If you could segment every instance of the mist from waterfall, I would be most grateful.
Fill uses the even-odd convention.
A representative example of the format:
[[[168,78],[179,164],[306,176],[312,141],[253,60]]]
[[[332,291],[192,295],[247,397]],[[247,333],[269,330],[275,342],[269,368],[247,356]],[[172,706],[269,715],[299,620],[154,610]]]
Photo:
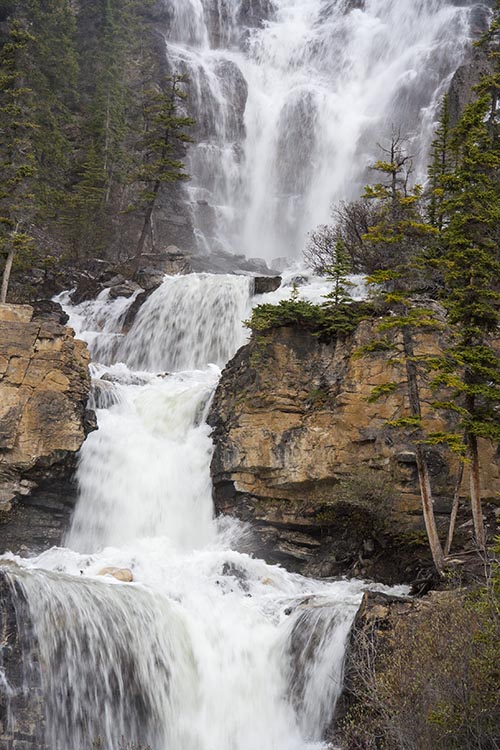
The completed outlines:
[[[408,148],[415,157],[416,180],[425,176],[428,151],[440,103],[471,39],[471,15],[481,3],[446,0],[254,0],[166,0],[174,18],[166,47],[171,67],[188,73],[190,107],[197,122],[196,143],[190,150],[188,170],[192,177],[189,192],[200,249],[212,250],[220,248],[270,260],[278,257],[297,258],[303,248],[307,232],[328,220],[332,203],[357,197],[368,175],[368,167],[379,155],[376,144],[389,141],[393,127],[409,138]]]

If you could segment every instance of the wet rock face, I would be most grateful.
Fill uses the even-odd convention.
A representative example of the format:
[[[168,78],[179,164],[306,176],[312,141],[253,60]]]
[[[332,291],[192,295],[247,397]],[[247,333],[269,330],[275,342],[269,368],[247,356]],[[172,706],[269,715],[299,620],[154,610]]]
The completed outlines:
[[[66,317],[59,306],[49,303],[36,310],[31,306],[0,305],[0,549],[18,551],[41,548],[59,541],[75,497],[71,481],[77,453],[89,429],[93,427],[92,415],[86,411],[90,382],[87,368],[89,359],[85,344],[74,339],[71,330],[65,327]]]
[[[277,290],[281,285],[283,279],[279,276],[259,276],[254,278],[254,294],[258,295],[259,294],[269,293]]]
[[[6,571],[0,570],[0,669],[3,677],[0,693],[0,748],[7,750],[48,750],[44,740],[44,709],[36,639],[32,629],[29,607],[21,587],[13,583]]]
[[[214,429],[215,450],[212,466],[216,510],[252,523],[260,544],[259,553],[269,561],[284,563],[288,568],[314,575],[356,574],[392,583],[412,581],[429,562],[424,530],[414,449],[410,434],[387,427],[387,421],[405,415],[405,374],[402,366],[380,351],[356,356],[357,352],[376,337],[376,321],[364,321],[353,335],[324,344],[304,329],[284,327],[256,337],[238,352],[225,370],[215,396],[209,420]],[[447,527],[458,466],[447,451],[434,447],[428,451],[438,522],[444,534]],[[484,497],[494,497],[500,488],[499,460],[489,446],[484,444],[482,460],[485,472]],[[423,392],[423,409],[429,431],[439,432],[452,427],[441,415],[430,411],[428,404],[437,397],[430,392]],[[404,387],[372,403],[367,401],[374,388],[388,382],[402,383]],[[437,352],[440,342],[427,333],[419,338],[417,352]],[[463,495],[467,495],[467,481],[463,483]]]

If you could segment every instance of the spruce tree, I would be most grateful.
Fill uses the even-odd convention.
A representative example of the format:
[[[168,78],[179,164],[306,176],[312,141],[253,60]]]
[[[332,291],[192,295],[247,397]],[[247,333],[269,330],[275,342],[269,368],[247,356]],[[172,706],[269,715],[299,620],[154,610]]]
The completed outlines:
[[[34,148],[39,178],[36,195],[38,210],[42,220],[57,216],[67,187],[75,146],[74,139],[77,128],[76,113],[78,97],[77,85],[78,79],[75,15],[69,0],[23,0],[29,21],[30,27],[36,30],[36,37],[32,52],[32,62],[30,74],[30,84],[34,93],[34,111],[37,127],[34,137]]]
[[[435,520],[430,476],[424,445],[426,436],[422,416],[420,385],[423,373],[416,354],[415,337],[419,331],[435,328],[439,325],[431,310],[412,300],[411,295],[421,281],[421,256],[435,236],[435,229],[425,220],[423,191],[418,185],[410,187],[412,158],[407,154],[400,133],[394,133],[389,148],[384,149],[385,158],[375,163],[372,169],[383,177],[381,181],[365,189],[365,197],[378,203],[379,222],[369,229],[363,240],[386,250],[386,260],[383,267],[369,278],[390,307],[392,313],[379,324],[380,332],[391,330],[399,333],[399,344],[395,356],[403,366],[406,377],[404,387],[409,409],[408,414],[390,423],[393,428],[403,428],[411,433],[415,454],[424,521],[433,561],[437,572],[442,573],[444,566],[444,555]],[[401,384],[387,383],[374,390],[373,400],[400,388]]]
[[[463,435],[463,447],[470,470],[470,493],[476,540],[482,550],[486,543],[481,503],[479,447],[478,438],[485,438],[498,442],[500,438],[497,416],[500,400],[500,359],[492,340],[498,335],[500,316],[499,274],[500,160],[498,97],[500,89],[500,56],[498,49],[500,30],[500,3],[497,3],[492,25],[479,44],[488,46],[491,68],[488,74],[483,75],[476,89],[476,99],[465,109],[455,130],[450,132],[441,121],[434,147],[434,157],[431,171],[432,195],[437,196],[439,203],[439,252],[429,259],[431,264],[441,270],[443,284],[442,299],[454,334],[452,343],[433,364],[438,373],[434,384],[449,387],[450,399],[435,405],[456,413]],[[458,450],[457,435],[429,435],[430,441],[454,443]],[[456,489],[448,545],[451,541],[459,494]]]
[[[351,271],[351,262],[342,239],[337,239],[333,258],[327,269],[328,280],[332,283],[332,290],[325,296],[329,303],[336,307],[342,304],[350,301],[349,289],[354,285],[348,280],[348,276]]]
[[[141,232],[135,250],[134,257],[138,258],[142,253],[149,235],[154,246],[152,219],[155,203],[162,186],[183,181],[189,179],[182,157],[185,145],[193,141],[185,130],[194,124],[194,120],[180,112],[180,104],[188,97],[183,87],[187,80],[184,75],[175,74],[166,78],[161,87],[148,89],[145,94],[144,111],[145,122],[143,134],[138,145],[139,149],[142,154],[142,163],[135,176],[135,180],[142,185],[137,208],[141,209],[144,215]]]
[[[498,415],[500,404],[500,358],[491,338],[498,335],[500,320],[500,294],[498,282],[500,275],[499,235],[500,213],[500,123],[497,102],[500,85],[500,67],[497,52],[492,52],[493,72],[482,79],[478,87],[477,98],[465,110],[453,134],[452,147],[455,166],[451,173],[445,176],[446,196],[443,202],[445,225],[442,233],[443,249],[442,266],[445,286],[442,299],[455,332],[453,345],[448,348],[440,363],[436,383],[448,386],[452,394],[450,400],[442,405],[458,414],[465,438],[470,469],[470,492],[476,540],[480,548],[485,548],[485,536],[481,505],[480,470],[478,439],[483,438],[500,442]],[[500,15],[498,9],[492,29],[498,29]]]
[[[443,98],[438,126],[436,130],[431,152],[431,161],[428,172],[428,184],[427,191],[428,207],[427,211],[430,224],[440,231],[443,227],[445,218],[443,205],[446,192],[446,178],[451,168],[451,144],[452,130],[450,120],[449,95]]]
[[[37,126],[34,115],[33,92],[29,85],[29,75],[31,63],[31,50],[35,40],[19,17],[10,22],[8,38],[0,53],[0,167],[2,178],[0,185],[0,251],[4,257],[4,265],[0,301],[5,303],[11,270],[15,259],[27,255],[32,249],[31,226],[34,213],[34,193],[37,175],[36,164],[33,148],[33,141]]]

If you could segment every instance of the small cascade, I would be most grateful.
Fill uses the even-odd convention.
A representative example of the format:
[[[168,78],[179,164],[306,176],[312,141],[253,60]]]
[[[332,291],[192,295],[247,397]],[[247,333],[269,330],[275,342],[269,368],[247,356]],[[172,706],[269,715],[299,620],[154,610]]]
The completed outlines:
[[[67,310],[69,317],[68,325],[72,327],[81,339],[85,341],[94,360],[100,362],[111,362],[122,337],[122,324],[128,310],[141,290],[140,288],[128,298],[122,297],[111,299],[109,289],[103,290],[96,299],[84,301],[74,308],[71,304],[71,292],[63,292],[54,299]]]
[[[363,0],[250,0],[166,0],[174,21],[167,42],[167,56],[171,67],[189,76],[189,106],[196,121],[195,144],[188,153],[190,203],[200,249],[225,249],[266,258],[299,258],[308,231],[329,219],[331,203],[357,197],[368,176],[367,166],[380,157],[376,144],[389,140],[393,126],[409,137],[409,151],[415,155],[416,179],[425,177],[428,151],[440,103],[471,42],[472,30],[488,22],[488,4],[470,0]]]
[[[72,548],[89,552],[144,537],[166,536],[177,549],[190,549],[207,543],[213,538],[211,489],[209,467],[212,449],[210,429],[204,420],[205,412],[219,376],[219,370],[214,367],[202,371],[152,379],[150,383],[142,386],[114,384],[117,402],[107,409],[99,410],[99,429],[89,436],[81,451],[78,479],[80,498],[66,542]]]
[[[247,337],[241,322],[249,316],[251,309],[250,299],[252,280],[248,277],[228,275],[192,274],[186,276],[166,277],[163,283],[141,308],[132,328],[117,350],[116,359],[133,368],[158,372],[163,370],[172,371],[202,367],[209,363],[223,366],[234,352],[244,343]]]
[[[14,604],[28,602],[28,608],[18,607],[17,631],[37,644],[36,662],[42,666],[38,700],[44,705],[44,741],[35,750],[91,750],[93,742],[107,750],[121,750],[123,738],[155,750],[278,750],[320,750],[322,733],[331,720],[333,707],[340,690],[346,637],[360,601],[362,582],[323,583],[307,580],[244,555],[215,546],[186,555],[168,553],[161,538],[87,556],[68,550],[51,550],[30,561],[20,560],[3,574],[10,582]],[[123,564],[129,562],[136,583],[125,585],[97,575],[104,563]]]
[[[352,609],[343,603],[327,604],[320,597],[299,605],[295,618],[291,620],[286,637],[286,643],[291,655],[291,664],[288,682],[292,702],[297,711],[302,735],[320,741],[331,720],[343,686],[343,668],[346,644],[352,623]]]
[[[58,574],[21,571],[15,575],[16,584],[28,602],[43,671],[42,694],[45,710],[45,744],[51,750],[91,750],[93,742],[107,750],[118,750],[122,738],[156,748],[191,747],[189,723],[190,707],[196,702],[196,668],[185,626],[175,607],[162,597],[155,597],[139,588],[118,587],[98,581]],[[186,723],[177,720],[177,716],[185,716]],[[21,630],[25,623],[18,622]]]

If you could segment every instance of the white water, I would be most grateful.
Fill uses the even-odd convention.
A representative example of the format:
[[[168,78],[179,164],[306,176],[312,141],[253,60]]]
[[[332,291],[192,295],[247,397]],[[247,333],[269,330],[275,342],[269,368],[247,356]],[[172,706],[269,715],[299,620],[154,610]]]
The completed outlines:
[[[87,750],[98,736],[106,750],[118,750],[122,738],[160,750],[302,750],[320,747],[341,687],[345,642],[365,585],[358,581],[314,581],[294,575],[239,551],[248,531],[234,520],[213,520],[209,466],[212,448],[205,415],[220,372],[216,363],[174,374],[131,370],[125,363],[93,363],[96,402],[108,406],[97,410],[99,430],[91,434],[83,446],[78,474],[80,496],[65,548],[54,548],[30,560],[3,556],[10,578],[25,595],[33,624],[41,668],[47,750]],[[202,349],[195,333],[200,318],[206,331],[223,331],[234,347],[246,337],[238,316],[251,308],[248,278],[191,276],[166,280],[154,303],[145,307],[128,337],[119,332],[119,320],[130,302],[111,302],[106,298],[67,309],[79,335],[90,341],[94,351],[110,354],[105,342],[112,331],[133,362],[155,361],[162,368],[181,355],[174,329],[178,319],[171,316],[173,300],[183,300],[185,360],[200,365],[199,356],[216,359],[221,355],[219,336],[206,335],[211,344]],[[134,582],[127,585],[97,574],[108,565],[132,570]],[[209,289],[221,279],[223,304]],[[153,336],[154,325],[166,327]],[[30,628],[24,617],[17,626]],[[201,285],[207,294],[195,295]],[[145,339],[155,351],[148,353]]]
[[[356,197],[368,177],[367,166],[381,155],[375,144],[389,140],[393,126],[409,137],[409,149],[415,156],[416,178],[424,176],[428,150],[440,102],[471,40],[471,19],[479,15],[477,0],[355,0],[254,0],[246,4],[239,0],[166,0],[174,19],[166,50],[173,68],[188,72],[190,105],[197,123],[197,144],[190,150],[188,172],[193,176],[189,188],[200,247],[211,249],[219,247],[268,259],[300,256],[307,232],[328,220],[332,202]],[[244,5],[253,7],[261,26],[247,28]]]

